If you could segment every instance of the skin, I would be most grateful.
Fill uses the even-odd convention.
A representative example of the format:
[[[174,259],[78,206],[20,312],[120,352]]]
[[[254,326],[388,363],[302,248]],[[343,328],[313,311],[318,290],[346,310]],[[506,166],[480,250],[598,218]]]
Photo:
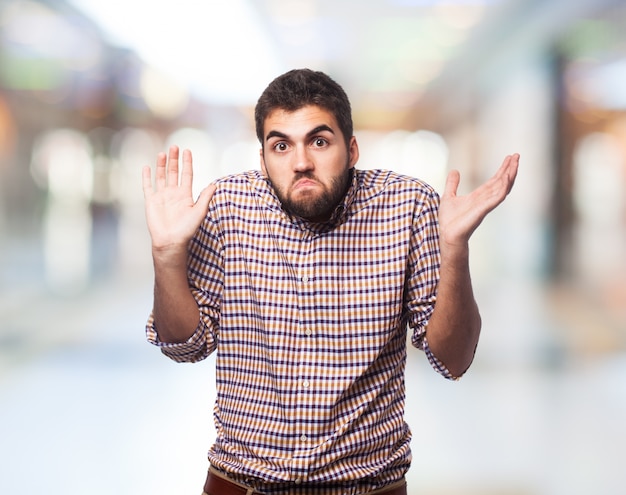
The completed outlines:
[[[276,109],[266,118],[264,126],[264,142],[260,154],[262,171],[270,180],[281,202],[286,209],[312,221],[323,221],[328,219],[343,198],[349,185],[349,169],[353,168],[359,157],[358,145],[355,138],[351,137],[347,146],[335,118],[330,112],[315,106],[307,106],[293,112]]]
[[[426,337],[433,354],[444,363],[453,376],[461,376],[471,364],[480,334],[481,320],[478,308],[473,295],[469,266],[469,240],[472,234],[488,214],[503,201],[512,189],[517,173],[519,162],[519,154],[506,156],[497,173],[486,182],[466,196],[458,196],[457,192],[460,179],[459,171],[454,170],[449,173],[441,200],[439,212],[441,266],[437,300],[426,330]]]
[[[469,268],[469,239],[484,218],[506,198],[514,184],[519,164],[519,154],[506,157],[497,172],[489,180],[467,195],[457,195],[460,178],[459,171],[450,171],[441,200],[439,214],[441,266],[437,300],[426,331],[426,337],[432,351],[454,376],[461,376],[472,362],[481,327],[481,319],[473,293]],[[313,221],[326,221],[345,192],[345,178],[360,156],[354,135],[346,142],[332,114],[316,106],[306,106],[292,113],[279,109],[270,114],[265,121],[263,147],[260,154],[262,172],[269,178],[285,208]],[[143,169],[143,185],[147,222],[151,237],[155,276],[154,301],[154,316],[160,339],[165,342],[184,342],[193,334],[199,322],[199,309],[187,285],[187,246],[205,216],[215,187],[206,187],[194,203],[191,192],[193,171],[191,151],[185,150],[182,155],[182,174],[179,182],[179,149],[172,145],[167,156],[162,152],[157,157],[154,188],[152,183],[150,166]]]

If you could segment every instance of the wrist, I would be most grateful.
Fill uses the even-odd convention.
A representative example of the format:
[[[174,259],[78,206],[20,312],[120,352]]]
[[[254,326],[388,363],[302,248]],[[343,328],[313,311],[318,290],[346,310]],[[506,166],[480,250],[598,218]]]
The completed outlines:
[[[469,244],[467,241],[449,242],[440,239],[439,247],[440,253],[442,259],[450,259],[465,260],[469,259]]]
[[[171,245],[164,247],[152,247],[152,256],[155,267],[170,268],[183,268],[186,270],[188,255],[187,245]]]

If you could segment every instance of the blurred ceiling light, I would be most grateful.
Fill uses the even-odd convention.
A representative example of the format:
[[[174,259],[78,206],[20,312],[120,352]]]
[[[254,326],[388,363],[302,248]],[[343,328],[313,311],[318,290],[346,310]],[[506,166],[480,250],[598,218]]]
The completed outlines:
[[[449,26],[461,29],[468,29],[476,25],[483,17],[486,5],[483,1],[468,2],[450,1],[440,1],[434,7],[434,13],[437,15]]]
[[[624,157],[621,152],[621,148],[616,136],[601,132],[595,132],[585,136],[576,143],[573,160],[575,177],[573,195],[574,205],[581,218],[597,227],[618,225],[622,222],[623,208],[626,204],[624,181],[625,176],[623,167]]]
[[[111,180],[111,188],[113,196],[121,203],[123,214],[132,214],[132,212],[141,212],[142,208],[143,198],[137,194],[136,181],[139,176],[144,165],[153,165],[158,152],[163,150],[163,144],[161,138],[154,132],[143,129],[127,127],[117,132],[114,136],[111,143],[110,152],[115,164]]]
[[[626,88],[624,84],[626,80],[626,59],[621,59],[603,65],[597,68],[587,75],[583,83],[590,100],[598,106],[605,109],[622,110],[626,110]]]
[[[314,19],[317,14],[317,6],[315,0],[293,0],[289,1],[279,0],[268,0],[267,5],[272,19],[278,23],[287,26],[301,25]]]
[[[626,110],[626,89],[623,84],[626,79],[626,59],[620,59],[611,62],[603,63],[572,63],[565,73],[565,81],[568,95],[571,99],[569,103],[575,107],[593,107],[608,110]]]
[[[436,133],[425,130],[420,130],[413,132],[402,130],[396,130],[388,133],[381,132],[359,131],[357,136],[362,146],[366,151],[359,162],[359,167],[364,169],[375,168],[379,166],[381,162],[394,162],[394,168],[397,172],[419,178],[427,182],[438,191],[442,191],[445,184],[449,154],[448,146],[443,137]]]
[[[449,154],[448,146],[444,139],[440,134],[425,130],[419,130],[407,135],[404,146],[402,158],[404,166],[409,174],[416,176],[424,180],[432,186],[438,191],[442,192],[444,187],[446,178]]]
[[[181,115],[186,109],[190,100],[188,91],[183,86],[161,71],[146,65],[142,72],[140,83],[141,94],[148,108],[158,117],[166,119],[173,119]]]
[[[91,147],[86,135],[72,129],[54,129],[43,134],[37,139],[33,148],[31,167],[31,173],[36,183],[49,191],[49,197],[64,201],[73,201],[84,202],[91,198],[93,182],[93,164],[91,158]]]
[[[248,0],[230,0],[226,2],[197,2],[193,0],[178,0],[175,5],[154,2],[150,0],[135,0],[131,2],[103,2],[99,0],[71,0],[75,5],[100,26],[113,43],[132,49],[147,63],[167,73],[187,86],[198,97],[214,103],[242,105],[253,104],[266,84],[281,71],[281,63],[267,33]]]
[[[101,47],[95,37],[86,36],[85,28],[74,24],[70,19],[54,11],[42,3],[25,0],[7,4],[2,13],[3,28],[1,32],[5,50],[21,58],[44,58],[62,61],[67,68],[77,70],[85,70],[91,67],[98,61]]]

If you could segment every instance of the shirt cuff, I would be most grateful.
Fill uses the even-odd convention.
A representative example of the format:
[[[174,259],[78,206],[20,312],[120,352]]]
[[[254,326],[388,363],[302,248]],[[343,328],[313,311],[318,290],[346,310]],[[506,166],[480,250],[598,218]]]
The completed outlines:
[[[146,335],[148,342],[160,348],[162,353],[171,359],[177,362],[196,362],[204,359],[207,355],[207,342],[206,333],[202,325],[199,325],[194,332],[185,342],[175,343],[164,342],[160,340],[151,318],[146,327]]]
[[[440,374],[447,379],[454,381],[458,381],[463,376],[454,376],[441,361],[437,359],[430,349],[426,336],[424,336],[423,341],[423,349],[431,366]]]

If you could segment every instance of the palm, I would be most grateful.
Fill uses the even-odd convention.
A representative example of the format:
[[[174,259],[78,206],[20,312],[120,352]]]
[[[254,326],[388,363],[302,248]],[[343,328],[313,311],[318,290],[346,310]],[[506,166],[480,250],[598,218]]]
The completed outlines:
[[[154,249],[160,249],[185,246],[197,230],[206,214],[209,201],[215,189],[213,186],[204,190],[200,195],[197,201],[193,201],[192,190],[193,172],[191,151],[185,150],[183,154],[183,164],[179,181],[179,152],[177,146],[171,146],[168,157],[163,153],[158,154],[155,175],[155,184],[153,189],[150,167],[143,167],[143,186],[145,201],[146,218]]]
[[[466,243],[474,231],[480,224],[489,212],[498,206],[506,197],[513,186],[517,173],[520,156],[516,154],[511,156],[507,156],[499,169],[489,180],[467,195],[458,197],[457,191],[460,180],[460,175],[458,171],[452,171],[448,176],[444,192],[441,198],[439,214],[439,220],[442,242],[449,245],[462,245]]]

